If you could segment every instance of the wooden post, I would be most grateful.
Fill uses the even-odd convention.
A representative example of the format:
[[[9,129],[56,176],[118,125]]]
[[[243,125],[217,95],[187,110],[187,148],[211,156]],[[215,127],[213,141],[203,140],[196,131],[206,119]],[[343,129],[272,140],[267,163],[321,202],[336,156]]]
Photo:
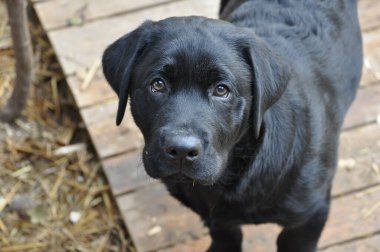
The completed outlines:
[[[28,20],[26,12],[27,0],[6,0],[7,9],[9,18],[14,51],[16,63],[15,68],[16,76],[14,88],[11,96],[4,108],[0,112],[0,120],[6,122],[11,122],[21,115],[21,113],[26,104],[33,78],[32,50],[31,45],[30,35],[28,27]]]

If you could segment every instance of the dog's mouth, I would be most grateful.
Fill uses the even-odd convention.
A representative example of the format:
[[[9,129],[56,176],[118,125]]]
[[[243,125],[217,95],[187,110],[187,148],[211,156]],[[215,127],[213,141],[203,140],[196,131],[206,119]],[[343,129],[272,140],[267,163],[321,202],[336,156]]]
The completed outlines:
[[[187,183],[191,183],[195,180],[191,178],[182,173],[175,173],[177,174],[173,174],[168,176],[164,178],[165,180],[178,182]]]
[[[188,184],[200,184],[205,186],[214,184],[212,182],[212,181],[196,179],[192,178],[181,172],[175,174],[173,174],[163,178],[161,179],[167,182],[185,183]]]

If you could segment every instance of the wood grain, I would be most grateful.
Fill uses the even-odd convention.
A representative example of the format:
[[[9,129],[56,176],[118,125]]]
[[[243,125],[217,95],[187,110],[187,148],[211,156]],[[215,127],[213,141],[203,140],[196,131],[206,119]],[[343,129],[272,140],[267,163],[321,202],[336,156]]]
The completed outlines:
[[[129,108],[127,107],[125,118],[122,124],[117,127],[115,123],[116,114],[118,101],[113,101],[111,102],[82,109],[80,112],[85,123],[99,157],[103,158],[126,152],[135,150],[141,148],[143,144],[143,139],[141,134],[134,122]]]
[[[344,122],[343,128],[347,129],[360,126],[366,124],[375,122],[378,115],[380,115],[380,82],[376,85],[372,85],[367,87],[360,88],[353,103],[348,112]]]
[[[380,31],[370,31],[372,32],[367,32],[363,34],[364,56],[364,61],[362,78],[361,83],[362,86],[378,83],[380,80],[380,45],[379,47],[380,41]]]
[[[200,15],[211,17],[217,17],[218,4],[216,0],[186,0],[158,6],[145,11],[134,12],[99,20],[79,26],[70,27],[62,30],[50,31],[48,35],[54,47],[62,67],[65,74],[69,75],[87,68],[93,64],[96,60],[100,58],[105,48],[115,40],[126,33],[136,28],[142,23],[148,19],[153,20],[159,20],[167,17],[174,16]],[[60,11],[55,14],[60,16]]]
[[[363,31],[367,31],[372,30],[379,27],[380,25],[380,11],[379,13],[380,5],[380,1],[372,0],[360,0],[358,3],[358,10],[359,18],[361,25],[361,27]]]
[[[358,192],[358,193],[336,199],[332,202],[332,206],[329,219],[323,232],[320,243],[319,242],[320,247],[324,247],[353,239],[359,237],[367,236],[380,231],[380,207],[375,207],[380,201],[380,187],[378,186],[365,192]]]
[[[154,180],[147,175],[144,169],[141,156],[141,150],[137,150],[132,152],[101,160],[104,171],[111,186],[112,191],[115,196],[129,192],[158,181]]]
[[[105,0],[90,0],[92,1],[80,0],[71,1],[69,0],[60,0],[50,1],[32,0],[32,2],[39,2],[34,6],[45,30],[49,30],[69,26],[70,19],[79,17],[85,22],[97,19],[134,11],[143,10],[162,4],[173,2],[179,0],[145,0],[135,1],[113,0],[103,1]],[[363,31],[367,31],[376,28],[380,25],[380,14],[378,10],[380,7],[380,2],[372,0],[360,0],[358,3],[358,12],[361,25]],[[57,15],[55,10],[59,10],[61,14]],[[214,1],[216,5],[220,1]]]
[[[138,251],[149,251],[154,250],[180,242],[202,237],[206,232],[198,216],[183,206],[176,200],[169,195],[165,187],[161,184],[155,184],[145,187],[135,192],[118,197],[117,202]]]
[[[110,86],[106,81],[104,77],[101,68],[96,73],[94,77],[91,81],[88,87],[84,89],[82,87],[83,80],[82,80],[75,75],[69,76],[67,79],[68,84],[78,107],[81,108],[90,106],[110,101],[111,100],[116,100],[117,96]]]
[[[380,126],[374,123],[374,124],[364,126],[357,129],[341,133],[339,154],[340,162],[334,182],[332,193],[335,196],[362,189],[375,184],[380,183],[380,173],[376,171],[376,167],[380,167]]]
[[[271,224],[266,224],[262,225],[255,226],[251,225],[247,225],[243,227],[243,251],[250,251],[261,252],[276,251],[276,242],[277,236],[281,229],[277,225]],[[159,250],[161,252],[187,252],[206,251],[211,243],[211,239],[209,235],[206,235],[199,239],[180,244],[167,248]]]
[[[114,0],[74,0],[76,1],[68,0],[57,0],[53,1],[42,2],[35,4],[35,8],[45,30],[49,30],[71,26],[74,19],[82,25],[87,22],[92,20],[120,14],[142,10],[163,4],[173,2],[179,0],[142,0],[136,1]],[[60,11],[58,16],[56,10]]]
[[[378,234],[376,235],[365,238],[357,240],[343,244],[333,246],[322,251],[329,252],[376,252],[380,251],[380,235]]]

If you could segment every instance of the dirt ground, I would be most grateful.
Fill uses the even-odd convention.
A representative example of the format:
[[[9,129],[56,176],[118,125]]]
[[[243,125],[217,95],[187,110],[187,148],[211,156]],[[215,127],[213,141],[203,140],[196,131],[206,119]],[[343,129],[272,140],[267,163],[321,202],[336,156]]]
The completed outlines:
[[[32,12],[30,25],[33,39],[35,70],[35,77],[28,104],[22,116],[13,125],[0,123],[0,251],[134,251],[122,223],[120,215],[113,201],[108,185],[72,98],[68,90],[53,50],[35,17]],[[5,11],[4,1],[0,1],[0,110],[11,93],[14,79],[14,58]]]

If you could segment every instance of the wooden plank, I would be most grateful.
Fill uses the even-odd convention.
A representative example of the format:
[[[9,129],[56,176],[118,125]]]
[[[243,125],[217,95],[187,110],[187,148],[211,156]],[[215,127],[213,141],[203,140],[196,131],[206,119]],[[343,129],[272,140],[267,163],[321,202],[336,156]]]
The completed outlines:
[[[113,101],[111,102],[82,109],[80,112],[88,130],[96,150],[100,158],[103,158],[130,151],[135,150],[142,147],[143,143],[143,139],[139,130],[133,121],[129,108],[127,109],[124,121],[119,127],[116,127],[115,122],[118,101]]]
[[[139,190],[135,192],[118,197],[117,202],[129,231],[136,247],[138,251],[149,251],[158,249],[166,246],[193,239],[203,236],[206,232],[198,216],[183,206],[176,200],[169,195],[165,187],[161,184],[157,183]]]
[[[372,0],[360,0],[358,3],[358,12],[362,30],[365,31],[372,30],[380,26],[380,1]]]
[[[367,236],[380,231],[380,185],[369,190],[360,192],[356,194],[345,197],[338,198],[333,201],[329,219],[321,238],[320,247],[325,247],[345,241],[348,241],[360,237]]]
[[[335,196],[362,189],[366,187],[380,183],[380,173],[378,172],[376,167],[380,167],[380,142],[380,127],[376,124],[372,124],[360,128],[342,133],[340,139],[340,143],[339,156],[340,160],[334,182],[332,193]]]
[[[373,31],[371,32],[367,32],[363,34],[364,54],[364,62],[362,78],[361,83],[363,86],[372,84],[380,81],[380,32]]]
[[[146,8],[165,3],[172,2],[178,0],[145,0],[135,1],[111,0],[107,1],[101,0],[90,0],[92,1],[80,0],[73,1],[65,0],[46,1],[31,0],[34,2],[40,2],[35,4],[35,8],[45,30],[53,29],[68,26],[72,18],[81,18],[84,22],[96,19],[126,12],[130,12]],[[372,30],[380,25],[380,2],[372,0],[360,0],[358,4],[358,11],[362,29],[364,31]],[[56,10],[59,10],[63,14],[59,15],[56,15]]]
[[[45,30],[55,29],[73,25],[77,22],[81,25],[84,23],[95,19],[102,18],[123,13],[131,12],[179,0],[142,0],[136,1],[114,0],[90,0],[92,1],[84,0],[56,0],[54,1],[43,2],[35,4],[35,8],[38,15]],[[58,9],[60,14],[56,14]]]
[[[369,237],[342,244],[330,247],[322,251],[329,252],[379,252],[380,250],[380,236],[378,233],[377,235],[369,236]]]
[[[116,100],[117,96],[116,94],[109,85],[106,81],[104,77],[101,69],[98,69],[94,77],[91,81],[87,88],[82,88],[83,81],[75,75],[67,77],[67,81],[76,103],[79,108],[87,107],[90,106],[101,103],[108,102],[111,100]]]
[[[100,69],[96,75],[93,81],[91,82],[90,87],[83,91],[80,87],[82,82],[76,77],[72,76],[68,78],[68,82],[70,86],[73,91],[74,97],[79,107],[89,106],[95,104],[102,102],[106,100],[115,98],[116,97],[112,91],[104,81],[102,74]],[[380,43],[380,37],[372,34],[364,36],[369,38],[364,40],[370,41],[366,44],[365,51],[367,56],[366,59],[366,67],[364,67],[362,85],[367,85],[375,82],[380,79],[380,75],[377,69],[378,61],[378,56],[379,54],[377,45]],[[71,61],[70,56],[65,59],[61,59],[61,61]],[[94,63],[92,62],[86,62],[87,68]],[[93,57],[89,55],[96,54],[89,51],[87,56]],[[88,31],[84,31],[85,34],[88,34]]]
[[[104,170],[113,193],[113,195],[117,196],[131,191],[150,184],[157,182],[158,181],[154,180],[147,175],[143,166],[141,155],[141,150],[138,150],[124,154],[114,157],[101,160],[103,169]]]
[[[343,132],[341,135],[339,153],[341,158],[372,158],[380,149],[380,124],[373,123],[359,128]]]
[[[208,237],[204,237],[205,231],[198,217],[188,209],[182,206],[174,199],[169,196],[164,187],[160,184],[156,184],[133,193],[122,196],[118,198],[118,204],[122,212],[138,251],[147,251],[160,249],[183,242],[185,243],[163,251],[200,251],[198,250],[191,250],[191,248],[203,249],[207,247],[210,241]],[[333,200],[329,219],[327,223],[319,244],[321,248],[330,246],[372,234],[380,231],[380,207],[378,207],[380,200],[380,186],[378,186],[362,192]],[[276,238],[280,229],[274,225],[255,226],[248,226],[244,228],[244,251],[269,251],[274,251]],[[194,237],[202,237],[202,239],[194,241]]]
[[[380,84],[370,86],[361,88],[358,92],[354,102],[350,108],[344,122],[343,128],[346,129],[356,127],[365,124],[371,123],[376,121],[376,117],[380,115]]]
[[[84,14],[85,16],[85,20],[89,20],[135,10],[166,2],[174,1],[176,0],[141,0],[136,2],[130,2],[119,0],[112,0],[108,1],[100,0],[93,0],[89,1],[81,0],[72,1],[66,0],[57,0],[53,1],[45,0],[30,0],[35,3],[36,10],[44,26],[45,30],[66,26],[69,19],[77,16],[78,9],[87,3],[87,7]],[[380,2],[372,0],[360,0],[358,4],[358,12],[363,32],[364,31],[372,30],[380,25],[380,12],[378,11],[380,7]],[[50,10],[60,10],[63,15],[55,15],[56,12]]]
[[[159,250],[159,252],[190,252],[203,251],[207,251],[208,248],[211,242],[211,239],[209,235],[206,235],[197,240],[193,240],[188,242],[182,243],[172,246],[168,248],[164,248]]]
[[[101,103],[111,99],[116,99],[116,96],[105,80],[102,73],[101,69],[99,69],[90,83],[89,87],[83,90],[81,87],[83,80],[74,75],[67,78],[68,83],[73,93],[74,98],[79,108]],[[346,119],[344,128],[348,128],[357,126],[361,124],[370,122],[374,120],[374,116],[379,113],[378,111],[380,104],[376,100],[376,96],[370,93],[373,91],[377,94],[380,90],[378,84],[375,88],[360,90],[356,99]],[[372,70],[365,68],[363,78],[362,85],[366,86],[373,81],[377,80]],[[377,112],[374,114],[371,112]]]
[[[65,74],[69,75],[86,68],[90,67],[96,60],[100,58],[105,48],[116,39],[126,33],[134,29],[144,21],[148,19],[155,20],[159,20],[171,16],[185,16],[197,14],[212,17],[217,17],[218,4],[218,0],[186,0],[159,6],[152,8],[148,11],[141,11],[113,17],[88,23],[82,26],[76,26],[61,30],[51,31],[48,35],[52,43]],[[60,12],[56,12],[55,15],[60,15]]]
[[[243,227],[243,251],[250,251],[261,252],[276,251],[276,240],[281,228],[274,224],[265,224],[256,226],[252,225],[247,225]],[[159,251],[166,252],[185,252],[202,251],[206,251],[212,241],[209,235],[202,237],[202,238],[181,244],[176,245],[172,247],[162,249]]]

